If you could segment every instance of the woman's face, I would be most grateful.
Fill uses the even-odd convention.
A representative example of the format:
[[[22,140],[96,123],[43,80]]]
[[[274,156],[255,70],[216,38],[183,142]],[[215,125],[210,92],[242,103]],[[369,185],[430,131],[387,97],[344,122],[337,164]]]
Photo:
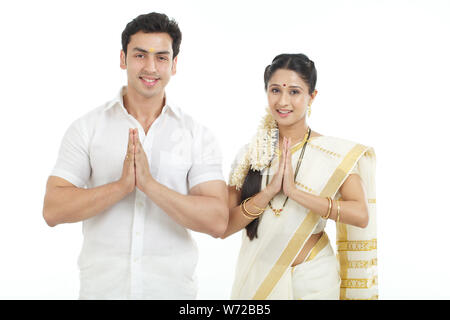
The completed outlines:
[[[269,107],[273,117],[279,126],[290,126],[300,121],[304,121],[307,110],[308,104],[312,103],[317,91],[316,91],[310,96],[308,84],[294,71],[286,69],[278,69],[269,80],[267,88],[267,92]]]

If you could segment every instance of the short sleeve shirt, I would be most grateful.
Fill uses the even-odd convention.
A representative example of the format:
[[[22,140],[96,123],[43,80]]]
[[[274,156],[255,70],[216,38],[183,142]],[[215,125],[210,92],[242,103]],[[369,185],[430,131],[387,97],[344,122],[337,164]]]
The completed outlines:
[[[137,189],[120,201],[104,211],[83,222],[83,244],[78,263],[80,270],[80,299],[195,299],[197,287],[194,271],[198,258],[197,249],[189,230],[174,221],[142,192]],[[127,149],[129,128],[138,128],[140,141],[147,155],[151,174],[160,183],[182,194],[188,194],[188,190],[201,183],[214,180],[224,180],[222,172],[222,158],[218,142],[210,130],[196,122],[189,116],[167,101],[160,114],[146,134],[138,121],[128,113],[123,104],[124,86],[116,98],[86,114],[72,123],[64,135],[57,160],[51,175],[60,177],[80,188],[92,188],[120,180]]]

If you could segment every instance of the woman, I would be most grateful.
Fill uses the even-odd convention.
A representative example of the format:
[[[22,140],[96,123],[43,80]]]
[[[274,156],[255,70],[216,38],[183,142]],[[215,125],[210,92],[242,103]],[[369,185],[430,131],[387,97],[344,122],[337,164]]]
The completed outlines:
[[[238,261],[232,293],[232,299],[378,299],[375,210],[375,155],[373,149],[350,141],[322,135],[309,128],[306,119],[317,92],[315,88],[317,75],[313,61],[303,54],[283,54],[277,56],[265,70],[264,78],[269,107],[268,112],[253,140],[239,151],[230,173],[229,190],[230,219],[224,238],[244,228],[242,245]],[[327,219],[335,220],[337,227],[337,259],[324,230]]]

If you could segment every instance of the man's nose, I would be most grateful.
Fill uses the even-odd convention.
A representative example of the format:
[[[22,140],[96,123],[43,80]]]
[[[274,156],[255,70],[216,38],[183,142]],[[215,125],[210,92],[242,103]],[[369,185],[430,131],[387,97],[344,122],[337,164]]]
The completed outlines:
[[[155,73],[156,71],[156,60],[155,56],[151,55],[150,55],[146,62],[146,63],[145,67],[148,72]]]

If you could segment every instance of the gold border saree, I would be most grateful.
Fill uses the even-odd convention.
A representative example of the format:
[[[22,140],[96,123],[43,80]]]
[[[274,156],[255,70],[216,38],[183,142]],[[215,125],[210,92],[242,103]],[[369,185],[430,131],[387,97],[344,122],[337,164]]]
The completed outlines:
[[[258,230],[258,237],[250,241],[244,230],[242,237],[242,244],[238,260],[231,299],[292,299],[291,285],[285,279],[290,266],[315,229],[321,217],[298,204],[294,200],[289,200],[280,216],[275,216],[270,209],[266,210],[260,218]],[[334,137],[321,136],[311,138],[305,153],[299,175],[296,182],[297,186],[305,191],[324,197],[339,198],[338,190],[354,167],[358,165],[358,169],[367,191],[369,199],[375,199],[374,172],[375,156],[372,148]],[[341,267],[341,299],[368,299],[377,297],[376,267],[376,238],[375,203],[370,203],[369,226],[363,229],[338,223],[337,236],[338,257]],[[262,170],[262,188],[265,187],[265,175],[272,175],[278,169],[275,158],[273,168],[269,174],[267,168]],[[281,192],[272,201],[273,208],[281,208],[285,197]],[[301,151],[297,151],[292,158],[294,166]]]

